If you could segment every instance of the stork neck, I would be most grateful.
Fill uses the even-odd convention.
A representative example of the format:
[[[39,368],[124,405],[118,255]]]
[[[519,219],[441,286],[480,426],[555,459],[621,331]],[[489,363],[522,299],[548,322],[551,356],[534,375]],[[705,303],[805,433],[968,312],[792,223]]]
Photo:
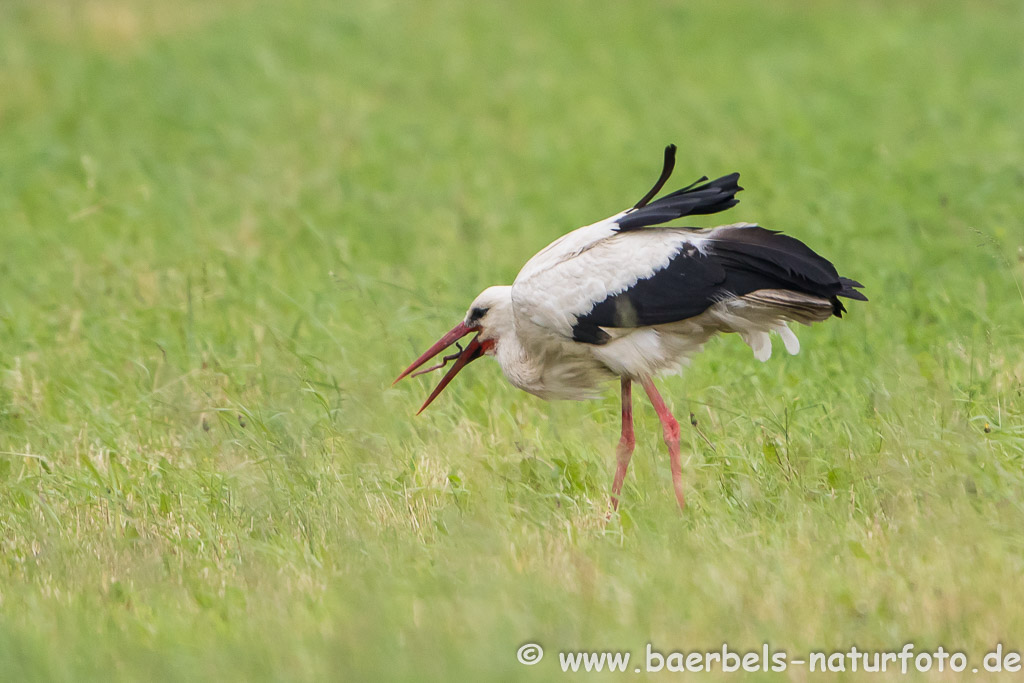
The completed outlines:
[[[495,349],[495,356],[504,374],[514,386],[532,393],[540,382],[541,371],[537,364],[533,361],[514,328],[505,334],[500,337]]]

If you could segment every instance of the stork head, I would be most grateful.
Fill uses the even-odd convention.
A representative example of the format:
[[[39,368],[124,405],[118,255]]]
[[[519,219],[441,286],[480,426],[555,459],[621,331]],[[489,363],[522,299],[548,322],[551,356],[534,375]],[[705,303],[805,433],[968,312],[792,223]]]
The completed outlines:
[[[510,286],[492,286],[480,293],[471,304],[464,319],[434,344],[396,378],[395,383],[408,376],[422,374],[443,368],[448,362],[455,361],[417,413],[422,412],[442,391],[462,368],[483,355],[493,355],[502,336],[514,331],[514,321],[512,315]],[[465,347],[458,345],[458,352],[442,357],[442,362],[417,372],[417,369],[462,338],[471,333],[476,333]]]

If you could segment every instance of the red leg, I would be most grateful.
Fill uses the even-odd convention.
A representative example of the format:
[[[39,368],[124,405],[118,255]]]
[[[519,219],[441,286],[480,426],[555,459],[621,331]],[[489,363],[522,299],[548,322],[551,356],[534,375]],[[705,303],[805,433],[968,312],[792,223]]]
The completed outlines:
[[[679,443],[680,439],[680,430],[678,422],[670,412],[661,396],[650,378],[644,378],[641,382],[662,424],[664,439],[669,451],[673,484],[677,501],[682,510],[685,506],[685,498],[683,485]]]
[[[621,383],[621,403],[622,419],[621,436],[616,450],[617,460],[617,466],[612,489],[611,503],[613,510],[617,509],[618,500],[631,457],[635,447],[635,439],[633,426],[631,380],[623,377]]]

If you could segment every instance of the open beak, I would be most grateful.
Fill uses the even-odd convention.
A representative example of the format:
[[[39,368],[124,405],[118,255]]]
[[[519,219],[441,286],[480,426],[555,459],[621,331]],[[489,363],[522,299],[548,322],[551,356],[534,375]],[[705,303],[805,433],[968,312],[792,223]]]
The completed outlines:
[[[470,327],[461,322],[451,330],[433,345],[394,380],[393,384],[410,375],[418,375],[442,368],[450,361],[454,363],[417,412],[417,415],[425,410],[452,380],[461,369],[484,354],[493,344],[493,340],[487,340],[482,343],[479,339],[479,327]],[[446,356],[441,363],[418,372],[413,372],[466,335],[473,332],[477,333],[464,349],[460,347],[459,353]]]

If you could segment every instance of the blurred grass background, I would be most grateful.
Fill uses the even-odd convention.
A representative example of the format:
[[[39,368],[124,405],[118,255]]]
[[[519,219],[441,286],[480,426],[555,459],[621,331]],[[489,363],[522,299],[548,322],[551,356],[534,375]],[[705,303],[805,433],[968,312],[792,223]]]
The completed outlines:
[[[1024,169],[1023,8],[1016,2],[467,3],[91,0],[0,3],[0,672],[6,680],[548,679],[558,676],[558,649],[720,649],[836,649],[946,646],[980,657],[998,642],[1024,648],[1018,585],[1024,569]],[[656,417],[638,405],[638,445],[619,517],[604,525],[618,423],[616,391],[600,403],[544,403],[506,386],[495,363],[475,364],[424,417],[412,418],[429,384],[387,387],[399,370],[453,323],[485,285],[510,282],[527,257],[564,232],[622,210],[650,187],[668,141],[681,146],[676,182],[739,170],[747,190],[724,221],[752,220],[803,239],[865,285],[871,303],[851,305],[848,318],[800,331],[803,353],[758,364],[738,338],[715,341],[685,375],[662,383],[681,421],[692,411],[701,430],[683,430],[690,509],[677,513]],[[549,658],[528,670],[514,660],[524,641],[543,643]]]

